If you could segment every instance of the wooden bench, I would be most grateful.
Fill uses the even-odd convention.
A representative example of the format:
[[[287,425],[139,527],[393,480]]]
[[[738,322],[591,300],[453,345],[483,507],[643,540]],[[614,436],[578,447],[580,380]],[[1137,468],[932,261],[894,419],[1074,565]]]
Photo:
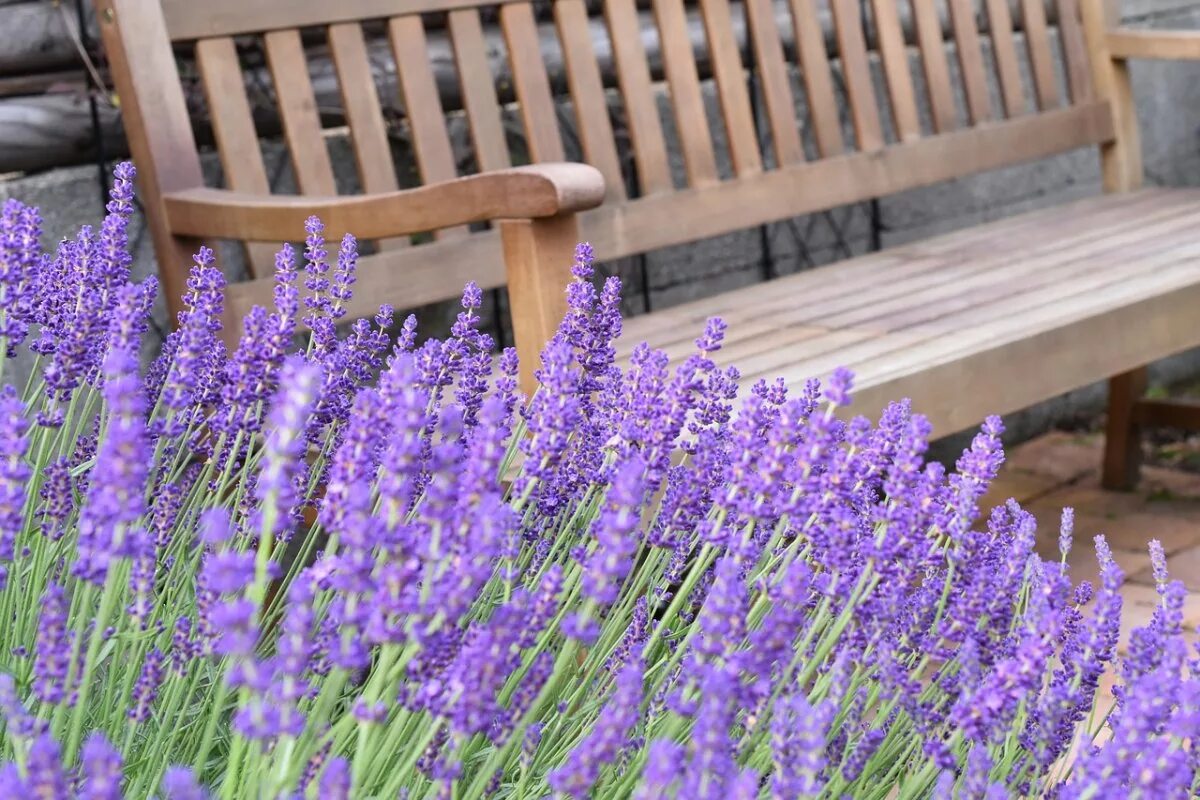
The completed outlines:
[[[682,356],[708,314],[730,321],[730,341],[719,357],[742,368],[746,381],[782,375],[791,385],[845,363],[858,373],[857,411],[876,412],[886,400],[909,395],[943,435],[1100,379],[1112,377],[1104,481],[1126,487],[1136,479],[1139,425],[1195,423],[1200,416],[1164,403],[1143,401],[1146,363],[1200,344],[1200,195],[1191,191],[1139,190],[1142,172],[1126,59],[1200,56],[1200,35],[1117,30],[1098,0],[1054,0],[1057,28],[1050,28],[1043,0],[1020,0],[1015,18],[1007,1],[948,1],[950,29],[944,32],[936,0],[870,0],[875,42],[866,40],[859,0],[698,0],[730,170],[722,174],[683,0],[649,0],[660,41],[661,84],[647,59],[635,0],[602,0],[617,102],[630,138],[637,187],[624,178],[602,72],[584,0],[551,0],[584,159],[604,176],[605,203],[594,210],[587,175],[555,170],[525,176],[536,199],[515,202],[506,183],[456,190],[476,204],[460,221],[509,215],[544,218],[504,224],[506,235],[452,229],[430,244],[407,247],[389,236],[448,225],[445,206],[397,192],[377,94],[365,55],[363,23],[386,24],[421,180],[431,185],[457,176],[428,48],[433,26],[451,42],[475,162],[486,177],[511,165],[480,10],[497,7],[511,85],[533,163],[563,162],[565,150],[532,3],[459,0],[96,0],[135,158],[148,178],[148,210],[168,291],[179,286],[184,253],[198,236],[270,242],[297,237],[304,215],[320,213],[331,229],[382,240],[380,253],[362,267],[352,315],[370,314],[382,299],[411,306],[452,296],[468,278],[486,287],[509,286],[517,340],[527,369],[559,308],[568,264],[561,251],[574,232],[570,211],[602,259],[619,258],[1086,147],[1098,148],[1107,195],[906,246],[629,320],[623,342],[647,341]],[[244,36],[261,40],[302,197],[270,197],[234,44]],[[337,198],[305,62],[301,30],[326,42],[336,67],[365,196]],[[231,192],[200,188],[198,159],[169,45],[192,44]],[[228,292],[233,316],[270,299],[271,277],[261,272]],[[770,145],[761,148],[746,79],[751,68],[760,88]],[[669,138],[656,97],[668,95],[684,175],[671,170]],[[812,125],[801,128],[789,65],[797,66]],[[878,51],[887,89],[881,97],[872,81],[869,50]],[[920,67],[911,69],[903,24],[911,18]],[[850,130],[841,125],[834,76],[844,83]],[[836,47],[828,50],[819,18],[831,13]],[[1065,60],[1061,82],[1050,37],[1058,37]],[[750,47],[743,53],[735,20],[743,14]],[[257,245],[250,254],[260,270],[270,257]],[[1026,87],[1020,63],[1027,59],[1033,86]]]

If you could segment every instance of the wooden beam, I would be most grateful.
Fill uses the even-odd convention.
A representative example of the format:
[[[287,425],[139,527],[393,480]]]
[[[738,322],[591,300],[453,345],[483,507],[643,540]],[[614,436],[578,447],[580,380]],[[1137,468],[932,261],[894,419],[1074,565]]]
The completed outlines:
[[[789,166],[705,187],[640,198],[618,206],[603,206],[580,217],[584,236],[606,260],[753,227],[764,223],[886,195],[1000,167],[1041,159],[1066,151],[1109,141],[1113,138],[1112,118],[1107,103],[1093,102],[890,146],[872,153],[857,153]],[[662,225],[664,219],[674,220],[672,225]]]
[[[1134,403],[1133,418],[1144,428],[1170,427],[1191,431],[1200,431],[1200,401],[1187,399],[1156,399],[1142,398]]]
[[[208,188],[196,188],[167,194],[164,199],[169,227],[175,234],[270,242],[287,241],[302,232],[305,218],[317,214],[326,225],[326,237],[332,240],[350,231],[364,240],[431,231],[457,225],[499,219],[542,218],[589,209],[601,204],[604,194],[603,178],[595,168],[577,162],[526,166],[486,173],[400,191],[371,195],[263,195]]]
[[[1130,59],[1148,59],[1193,60],[1200,59],[1200,31],[1189,30],[1184,31],[1137,30],[1118,28],[1107,33],[1108,50],[1113,58]]]

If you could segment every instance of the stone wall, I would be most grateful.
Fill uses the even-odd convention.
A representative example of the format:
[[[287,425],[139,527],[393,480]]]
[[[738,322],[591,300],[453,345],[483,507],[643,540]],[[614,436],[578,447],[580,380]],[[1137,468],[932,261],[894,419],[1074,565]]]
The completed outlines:
[[[1033,164],[1009,168],[882,198],[874,205],[862,204],[669,249],[605,266],[625,279],[627,313],[667,306],[824,263],[869,250],[874,232],[885,247],[1099,192],[1098,158],[1092,149]],[[1148,183],[1165,185],[1200,185],[1200,63],[1138,62],[1133,69]],[[0,198],[13,196],[40,206],[45,217],[47,245],[73,233],[81,223],[98,223],[102,210],[96,166],[62,169],[0,183]],[[1093,414],[1102,407],[1104,388],[1100,383],[1010,418],[1012,439],[1026,438],[1069,416]],[[1125,0],[1126,19],[1132,24],[1160,27],[1200,28],[1200,3],[1195,0]],[[1185,354],[1155,365],[1154,380],[1165,383],[1200,374],[1200,352]],[[269,173],[278,189],[286,191],[293,181],[285,155],[278,143],[264,143]],[[329,142],[340,184],[356,184],[352,158],[345,142],[335,138]],[[137,275],[149,274],[155,269],[149,240],[140,224],[134,226]],[[452,317],[452,308],[421,309],[423,330],[441,332]],[[704,85],[718,154],[725,152],[713,86]],[[236,278],[242,269],[236,248],[224,252],[227,271]],[[465,145],[467,133],[461,119],[451,119],[451,136]],[[207,155],[204,165],[215,180],[220,172],[214,156]],[[155,318],[160,333],[168,326],[161,302]],[[875,63],[876,90],[883,96],[883,79]],[[664,99],[663,117],[670,140],[670,114]],[[674,169],[682,173],[681,157],[673,152]],[[913,73],[921,73],[913,52]],[[574,118],[566,106],[563,119]],[[727,175],[729,164],[718,165]],[[519,135],[512,143],[519,150]]]

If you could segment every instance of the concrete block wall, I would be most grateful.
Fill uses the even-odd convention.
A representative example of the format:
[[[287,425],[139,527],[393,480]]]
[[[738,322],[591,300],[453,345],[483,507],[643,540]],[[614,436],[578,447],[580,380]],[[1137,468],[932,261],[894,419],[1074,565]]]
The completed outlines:
[[[659,251],[604,266],[625,280],[626,313],[664,307],[761,281],[766,273],[781,275],[867,251],[873,242],[870,204],[857,205]],[[875,209],[881,243],[889,246],[1099,192],[1098,158],[1091,149],[879,199]],[[1133,73],[1148,183],[1174,186],[1200,184],[1200,63],[1138,62]],[[0,199],[13,196],[42,207],[48,246],[74,233],[81,224],[97,224],[103,212],[96,167],[83,166],[0,182]],[[1009,418],[1012,439],[1026,438],[1067,417],[1093,414],[1103,406],[1104,386],[1097,384]],[[1157,27],[1200,28],[1200,0],[1125,0],[1125,16],[1129,23]],[[1200,353],[1190,353],[1154,365],[1154,380],[1165,383],[1200,374]],[[269,142],[263,144],[268,173],[279,192],[295,186],[282,145]],[[347,141],[335,137],[328,140],[340,187],[351,192],[358,183]],[[703,86],[722,173],[731,172],[712,84]],[[155,272],[152,249],[139,220],[132,230],[136,249],[135,272],[139,277]],[[447,329],[455,310],[445,304],[419,311],[423,330],[436,336]],[[237,247],[221,252],[227,273],[236,280],[245,270]],[[465,154],[468,133],[462,118],[450,118],[450,135]],[[520,127],[514,115],[509,125],[515,162],[521,161]],[[660,110],[669,143],[674,140],[672,116],[664,98]],[[204,167],[215,183],[221,170],[214,156],[207,155]],[[154,315],[159,333],[169,328],[162,302]],[[878,94],[886,96],[882,75],[877,62],[872,66]],[[671,164],[682,185],[682,158],[674,147]],[[577,142],[567,135],[568,157],[579,157]],[[566,102],[560,112],[569,129],[574,113]],[[504,312],[502,297],[496,308],[484,308],[486,325],[495,311]],[[913,77],[920,78],[918,56],[911,52]],[[948,453],[962,443],[955,436],[944,445]],[[796,116],[804,121],[807,109],[800,107]],[[152,340],[145,355],[150,358],[156,345]]]

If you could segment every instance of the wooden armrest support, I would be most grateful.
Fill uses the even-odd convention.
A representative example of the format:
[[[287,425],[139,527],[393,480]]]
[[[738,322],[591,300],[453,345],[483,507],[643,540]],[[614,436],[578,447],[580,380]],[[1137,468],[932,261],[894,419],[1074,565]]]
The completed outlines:
[[[1118,59],[1200,60],[1200,30],[1192,31],[1149,30],[1122,28],[1114,28],[1107,33],[1107,44],[1112,57]]]
[[[208,237],[273,242],[291,241],[302,235],[304,219],[313,214],[323,219],[329,238],[348,232],[366,240],[424,232],[475,222],[505,219],[535,219],[567,214],[599,206],[605,193],[602,174],[591,166],[577,163],[551,163],[500,170],[402,191],[371,195],[341,196],[261,195],[211,188],[196,188],[166,193],[163,198],[168,226],[174,234],[204,238]]]

